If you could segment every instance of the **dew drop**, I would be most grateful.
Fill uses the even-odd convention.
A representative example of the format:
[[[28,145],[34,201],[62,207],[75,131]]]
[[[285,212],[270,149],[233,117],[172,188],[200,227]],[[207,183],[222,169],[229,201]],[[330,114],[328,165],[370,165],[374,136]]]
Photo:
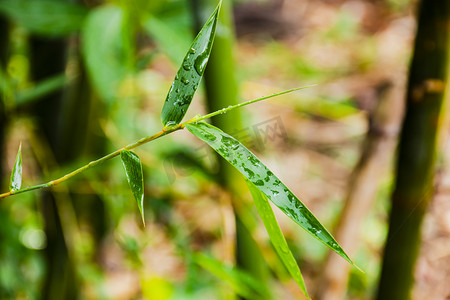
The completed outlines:
[[[206,65],[208,61],[208,57],[207,53],[203,53],[200,55],[195,59],[194,66],[195,69],[200,76],[202,76],[204,72]]]
[[[282,243],[280,248],[283,253],[289,254],[290,252],[289,248],[285,245],[283,244]]]
[[[192,48],[191,47],[189,53],[194,54],[196,51],[196,49]]]
[[[246,176],[250,179],[253,179],[255,175],[253,171],[245,167],[244,166],[244,171],[246,172],[248,176]]]
[[[190,64],[186,61],[184,61],[182,67],[183,65],[183,69],[187,71],[189,71],[191,68]]]
[[[264,185],[264,181],[262,180],[258,180],[254,182],[253,183],[257,186],[263,186]]]
[[[177,99],[174,103],[173,105],[178,106],[182,106],[186,103],[181,99]]]
[[[292,202],[296,203],[296,201],[295,196],[294,196],[290,193],[289,192],[288,197],[289,201]]]
[[[183,78],[182,77],[181,82],[186,85],[189,84],[189,80],[185,78]]]
[[[216,136],[215,136],[212,134],[207,133],[203,135],[205,136],[204,137],[209,141],[211,141],[211,142],[216,140]]]
[[[303,207],[303,206],[296,198],[294,204],[296,209],[302,209]],[[287,197],[290,199],[291,199],[289,196]]]

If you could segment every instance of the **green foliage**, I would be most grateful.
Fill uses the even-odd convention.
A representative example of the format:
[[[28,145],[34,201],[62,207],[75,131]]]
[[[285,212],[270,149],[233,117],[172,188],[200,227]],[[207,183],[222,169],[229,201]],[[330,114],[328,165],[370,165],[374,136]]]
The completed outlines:
[[[15,163],[13,167],[10,179],[10,183],[9,187],[11,191],[18,190],[21,188],[22,178],[22,161],[21,150],[21,146],[20,144],[19,149],[16,158]]]
[[[169,24],[163,20],[153,16],[148,16],[142,23],[143,28],[158,44],[161,49],[173,62],[180,63],[182,58],[185,53],[185,49],[189,46],[189,43],[186,43],[185,40],[180,32],[171,28]],[[175,48],[174,45],[178,45]]]
[[[206,23],[193,42],[180,67],[165,100],[161,115],[161,119],[164,126],[170,125],[179,124],[185,115],[200,82],[210,55],[214,38],[220,4],[219,4],[216,9]]]
[[[273,211],[265,195],[251,182],[247,180],[247,184],[254,200],[255,205],[267,231],[271,241],[275,249],[285,266],[304,294],[309,298],[309,296],[300,270],[291,251],[290,250],[282,232],[279,226]]]
[[[257,280],[250,275],[243,271],[234,267],[228,266],[213,258],[205,255],[201,253],[194,254],[193,260],[199,265],[203,268],[216,276],[223,281],[230,285],[233,290],[239,295],[247,298],[254,299],[258,299],[267,294],[268,294],[267,287],[264,286]]]
[[[83,6],[78,5],[65,1],[37,0],[33,1],[27,0],[2,0],[0,3],[0,12],[13,20],[33,33],[53,37],[62,36],[79,29],[81,26],[87,11]]]
[[[144,186],[142,165],[138,155],[133,152],[124,149],[121,153],[121,157],[123,165],[125,169],[127,179],[129,184],[137,203],[144,225],[145,224],[143,207],[144,197]]]
[[[68,82],[67,77],[64,73],[60,75],[57,75],[44,80],[38,83],[32,87],[24,90],[17,94],[16,99],[16,105],[20,105],[34,101],[39,99],[42,97],[60,89],[62,87]]]
[[[125,13],[121,7],[113,5],[105,5],[92,10],[89,14],[82,29],[82,51],[90,77],[95,88],[101,97],[110,103],[117,98],[121,82],[130,74],[133,60],[132,39],[133,38],[127,30],[127,26]]]
[[[0,195],[3,197],[40,188],[50,187],[68,179],[85,170],[120,155],[125,169],[126,176],[144,223],[144,183],[141,159],[134,153],[125,149],[132,149],[185,127],[193,134],[205,142],[241,173],[250,182],[249,187],[260,215],[275,249],[291,275],[306,296],[307,292],[301,273],[281,231],[268,200],[272,201],[279,209],[309,233],[351,263],[350,259],[336,241],[319,221],[291,191],[251,152],[236,139],[215,127],[200,121],[245,105],[297,90],[302,88],[297,88],[235,105],[180,124],[187,111],[200,82],[209,58],[215,34],[220,5],[219,4],[191,45],[177,73],[165,100],[161,114],[161,119],[164,126],[162,131],[151,136],[143,138],[138,141],[90,163],[56,180],[43,184],[21,189],[21,152],[20,147],[11,177],[10,192]],[[100,96],[110,104],[117,99],[122,82],[132,72],[134,60],[134,51],[128,10],[108,3],[89,12],[82,28],[82,53],[93,85]],[[247,297],[264,293],[265,288],[259,282],[236,269],[229,268],[203,255],[197,255],[195,259],[196,263],[230,283],[238,294]],[[155,18],[147,17],[143,23],[145,29],[153,35],[165,48],[169,48],[170,30]],[[22,93],[21,101],[28,101],[63,85],[66,79],[60,76],[43,83],[31,93]],[[63,27],[65,31],[55,32],[38,30],[38,25],[28,25],[24,21],[23,26],[51,36],[70,32],[80,27],[81,20],[75,25]],[[12,1],[0,2],[0,11],[6,11],[4,4]],[[35,1],[37,7],[51,1]],[[173,50],[169,55],[174,57],[178,55],[179,50]],[[48,11],[55,13],[55,7]],[[10,13],[13,18],[21,19]]]

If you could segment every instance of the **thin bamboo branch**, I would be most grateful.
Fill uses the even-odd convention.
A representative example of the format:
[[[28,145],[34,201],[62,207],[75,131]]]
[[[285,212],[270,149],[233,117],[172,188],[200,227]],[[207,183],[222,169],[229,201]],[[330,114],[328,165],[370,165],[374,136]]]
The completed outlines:
[[[141,139],[134,143],[130,144],[111,153],[105,156],[93,161],[57,179],[49,181],[49,182],[16,190],[12,190],[6,193],[0,194],[0,198],[4,198],[13,195],[38,189],[51,187],[56,185],[67,180],[84,171],[88,169],[96,166],[106,161],[119,155],[124,150],[130,150],[156,139],[161,137],[167,134],[183,128],[185,124],[179,124],[179,125],[168,128],[161,131],[151,136],[145,137]]]
[[[203,116],[197,116],[183,123],[176,125],[168,126],[164,127],[161,131],[153,135],[142,138],[134,143],[130,144],[96,160],[92,161],[85,165],[57,179],[49,181],[49,182],[28,187],[16,190],[11,190],[7,192],[0,194],[0,199],[10,196],[34,190],[51,187],[65,181],[86,170],[101,164],[108,160],[120,155],[121,152],[125,150],[130,150],[136,148],[161,137],[184,128],[186,124],[197,122],[225,113],[237,108],[281,95],[289,93],[312,86],[312,85],[292,89],[280,92],[270,95],[251,100],[231,106]]]

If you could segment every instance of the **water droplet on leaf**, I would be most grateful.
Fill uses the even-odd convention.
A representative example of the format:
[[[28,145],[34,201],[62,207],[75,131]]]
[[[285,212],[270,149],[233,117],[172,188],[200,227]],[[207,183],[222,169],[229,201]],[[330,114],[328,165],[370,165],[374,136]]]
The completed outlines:
[[[203,75],[206,65],[208,61],[208,57],[207,53],[203,53],[197,57],[194,63],[194,67],[198,74],[201,76]]]
[[[186,61],[183,63],[183,69],[187,71],[189,71],[191,68],[190,64]]]
[[[257,186],[263,186],[264,185],[264,181],[262,180],[258,180],[254,182],[253,183]]]

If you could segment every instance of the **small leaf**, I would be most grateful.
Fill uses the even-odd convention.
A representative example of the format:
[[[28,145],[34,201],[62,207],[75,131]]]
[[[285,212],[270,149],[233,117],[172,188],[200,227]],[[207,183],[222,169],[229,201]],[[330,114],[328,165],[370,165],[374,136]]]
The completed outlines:
[[[295,222],[320,241],[354,265],[349,258],[331,235],[317,219],[295,195],[250,151],[238,141],[214,126],[201,122],[196,123],[187,123],[186,128],[193,134],[208,144],[227,161],[231,164],[259,189],[270,200],[282,211]]]
[[[128,182],[135,198],[144,224],[145,225],[143,205],[144,197],[144,187],[142,166],[138,155],[133,152],[124,149],[121,153],[121,157],[125,170]]]
[[[277,221],[273,211],[266,197],[254,184],[247,180],[246,181],[255,203],[255,205],[266,229],[270,239],[275,249],[283,263],[306,297],[310,298],[307,292],[306,287],[301,272],[293,255],[289,248],[287,243]]]
[[[214,38],[220,3],[194,40],[179,69],[165,100],[161,115],[161,119],[164,126],[179,124],[185,115],[190,104],[197,89],[209,58]]]
[[[125,13],[121,7],[113,5],[103,5],[92,10],[89,14],[82,29],[82,51],[89,75],[94,87],[100,96],[109,103],[113,102],[117,98],[119,90],[120,84],[131,72],[133,61],[132,38]]]
[[[40,34],[46,36],[54,37],[66,35],[80,28],[87,11],[83,6],[74,4],[67,1],[61,1],[41,0],[37,1],[23,0],[2,0],[0,3],[0,12],[15,22],[36,34]]]
[[[22,178],[22,163],[21,150],[21,146],[20,144],[19,149],[16,158],[15,163],[12,170],[10,181],[10,185],[9,187],[11,191],[15,191],[20,189],[21,188]]]

